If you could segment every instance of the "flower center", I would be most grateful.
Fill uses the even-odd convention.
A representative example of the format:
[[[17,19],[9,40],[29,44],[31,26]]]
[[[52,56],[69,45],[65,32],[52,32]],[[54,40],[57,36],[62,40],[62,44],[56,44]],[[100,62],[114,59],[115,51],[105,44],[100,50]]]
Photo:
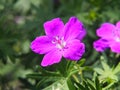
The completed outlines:
[[[64,41],[64,37],[55,36],[55,37],[52,41],[52,43],[56,45],[56,47],[60,49],[64,49],[65,45],[66,47],[66,42]]]
[[[117,28],[117,29],[113,31],[113,36],[115,40],[115,41],[120,42],[120,29]]]

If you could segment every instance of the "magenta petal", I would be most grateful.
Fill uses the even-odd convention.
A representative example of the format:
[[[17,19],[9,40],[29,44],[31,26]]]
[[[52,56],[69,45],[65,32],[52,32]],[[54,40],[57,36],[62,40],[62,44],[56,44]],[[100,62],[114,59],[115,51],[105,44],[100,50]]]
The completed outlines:
[[[120,29],[120,22],[119,20],[116,24],[116,27]]]
[[[76,39],[72,40],[67,43],[66,49],[64,49],[64,51],[63,55],[66,59],[73,60],[79,60],[81,58],[85,51],[85,45],[78,40]]]
[[[82,23],[83,22],[78,21],[80,20],[75,17],[71,17],[67,23],[65,24],[65,28],[64,28],[66,33],[65,34],[65,38],[66,40],[75,39],[80,39],[80,40],[86,35],[86,31]]]
[[[61,61],[62,55],[60,51],[56,49],[53,49],[53,50],[46,54],[43,59],[41,63],[41,65],[45,67],[46,66],[53,65],[51,64],[59,63]]]
[[[113,38],[113,31],[115,28],[115,26],[113,24],[109,23],[104,23],[104,25],[103,23],[99,29],[97,29],[97,34],[98,36],[106,39],[106,38],[110,38],[108,39]]]
[[[36,53],[40,54],[44,54],[48,52],[54,48],[55,46],[52,44],[50,39],[46,36],[39,36],[41,37],[37,37],[31,44],[31,48],[33,52],[34,51]]]
[[[110,47],[112,52],[119,53],[120,55],[120,42],[111,42]]]
[[[102,52],[107,48],[109,47],[109,42],[107,40],[103,39],[100,39],[96,41],[93,43],[93,47],[97,50],[96,51]]]
[[[51,36],[60,36],[64,34],[63,27],[64,29],[64,24],[60,18],[56,18],[50,21],[48,21],[44,23],[44,27],[46,35]]]

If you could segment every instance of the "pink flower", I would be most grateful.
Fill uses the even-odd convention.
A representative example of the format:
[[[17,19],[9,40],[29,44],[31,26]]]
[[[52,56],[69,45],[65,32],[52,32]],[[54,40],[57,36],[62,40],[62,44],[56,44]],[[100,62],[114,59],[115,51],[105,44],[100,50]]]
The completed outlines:
[[[102,52],[103,51],[107,48],[110,48],[112,52],[119,53],[120,53],[120,21],[119,21],[115,24],[117,25],[114,25],[110,23],[106,23],[102,24],[100,28],[98,29],[97,30],[97,36],[101,37],[100,38],[99,40],[95,41],[93,45],[94,45],[94,48],[98,51]]]
[[[62,22],[60,18],[56,18],[50,21],[45,22],[44,25],[45,32],[46,36],[40,36],[35,39],[31,44],[31,49],[36,53],[41,54],[45,54],[45,55],[41,63],[42,66],[48,66],[53,64],[58,63],[61,61],[62,57],[63,57],[70,60],[79,60],[81,58],[85,51],[85,46],[81,41],[86,34],[86,32],[85,28],[84,28],[82,23],[75,17],[71,17],[68,22],[64,25],[64,23]]]

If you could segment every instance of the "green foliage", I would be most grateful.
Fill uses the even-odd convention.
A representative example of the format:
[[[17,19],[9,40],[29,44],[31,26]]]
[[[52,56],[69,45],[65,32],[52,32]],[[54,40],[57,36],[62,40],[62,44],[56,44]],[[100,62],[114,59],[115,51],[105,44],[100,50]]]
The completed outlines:
[[[103,22],[107,22],[116,23],[120,18],[120,14],[119,10],[120,6],[120,0],[90,0],[0,0],[0,90],[42,90],[40,89],[47,90],[119,90],[120,86],[120,56],[113,53],[108,50],[106,50],[103,54],[99,53],[94,50],[92,45],[93,41],[97,39],[96,34],[96,30]],[[63,59],[61,63],[48,67],[44,68],[39,65],[44,55],[38,55],[33,53],[30,49],[30,44],[33,39],[38,36],[44,35],[44,31],[43,26],[44,22],[53,18],[58,17],[62,18],[65,23],[71,16],[77,16],[84,24],[87,31],[87,35],[83,41],[86,46],[86,51],[84,55],[80,61],[76,62],[68,60]]]
[[[99,78],[100,82],[104,83],[102,84],[107,83],[106,87],[105,85],[105,90],[109,88],[114,84],[119,81],[120,65],[120,63],[117,63],[119,64],[115,67],[109,67],[109,66],[105,61],[103,57],[100,58],[102,59],[101,62],[103,69],[97,67],[93,69],[99,74]]]
[[[78,90],[102,90],[102,89],[99,79],[98,81],[98,76],[96,75],[92,78],[95,80],[92,80],[88,79],[82,81],[84,82],[80,83],[76,83],[76,84],[78,88]]]
[[[63,60],[59,65],[61,66],[56,69],[56,71],[52,72],[54,71],[50,71],[46,70],[39,66],[37,68],[38,73],[37,71],[37,73],[29,74],[27,76],[28,78],[37,79],[35,80],[40,80],[37,85],[38,90],[39,89],[46,84],[51,83],[51,85],[47,87],[46,86],[42,88],[46,88],[43,90],[52,90],[52,88],[57,89],[57,88],[61,90],[61,89],[65,90],[69,90],[70,87],[72,89],[70,90],[75,90],[74,84],[71,80],[73,79],[71,78],[76,78],[73,76],[77,73],[80,73],[82,69],[82,67],[81,67],[85,61],[84,59],[82,60],[78,63],[74,62],[71,62],[69,61],[65,63]],[[64,62],[65,67],[62,66],[63,64]],[[76,80],[78,80],[77,77]]]

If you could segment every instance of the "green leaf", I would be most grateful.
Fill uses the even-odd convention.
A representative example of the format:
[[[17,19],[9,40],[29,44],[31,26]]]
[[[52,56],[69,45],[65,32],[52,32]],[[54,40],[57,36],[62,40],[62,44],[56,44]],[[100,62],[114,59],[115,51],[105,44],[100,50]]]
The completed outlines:
[[[81,66],[85,63],[85,59],[81,59],[80,62],[79,60],[77,64],[80,66]]]
[[[109,90],[109,89],[114,83],[115,82],[111,83],[102,89],[105,90]]]
[[[44,78],[42,79],[38,82],[36,86],[37,88],[38,89],[39,89],[45,85],[46,84],[47,85],[48,84],[49,86],[49,83],[53,82],[53,83],[57,81],[58,80],[60,79],[56,79],[56,80],[53,78],[47,78],[49,79]]]
[[[78,89],[79,90],[86,90],[84,86],[84,85],[81,84],[76,82],[75,84],[77,85]]]
[[[67,72],[70,72],[71,70],[74,66],[74,62],[73,62],[69,60],[67,62],[66,68]]]
[[[85,86],[85,90],[90,90],[87,84],[86,80],[83,80],[83,85]]]
[[[110,68],[107,64],[106,62],[102,61],[101,63],[105,71],[111,70],[110,69]]]
[[[113,71],[114,74],[120,73],[120,62],[115,68]]]
[[[95,90],[94,82],[90,81],[92,80],[87,79],[87,83],[91,90]]]
[[[102,69],[98,68],[94,68],[94,69],[97,73],[102,75],[104,72]]]
[[[67,81],[67,82],[69,89],[70,90],[76,90],[74,85],[72,81],[71,82],[70,77]]]
[[[96,90],[102,90],[98,77],[96,75],[95,80],[95,84]]]
[[[92,70],[94,69],[89,66],[86,66],[82,67],[82,70],[89,71],[94,71]]]
[[[41,90],[70,90],[68,86],[67,81],[66,79],[62,79],[58,81],[57,81],[51,85]]]

